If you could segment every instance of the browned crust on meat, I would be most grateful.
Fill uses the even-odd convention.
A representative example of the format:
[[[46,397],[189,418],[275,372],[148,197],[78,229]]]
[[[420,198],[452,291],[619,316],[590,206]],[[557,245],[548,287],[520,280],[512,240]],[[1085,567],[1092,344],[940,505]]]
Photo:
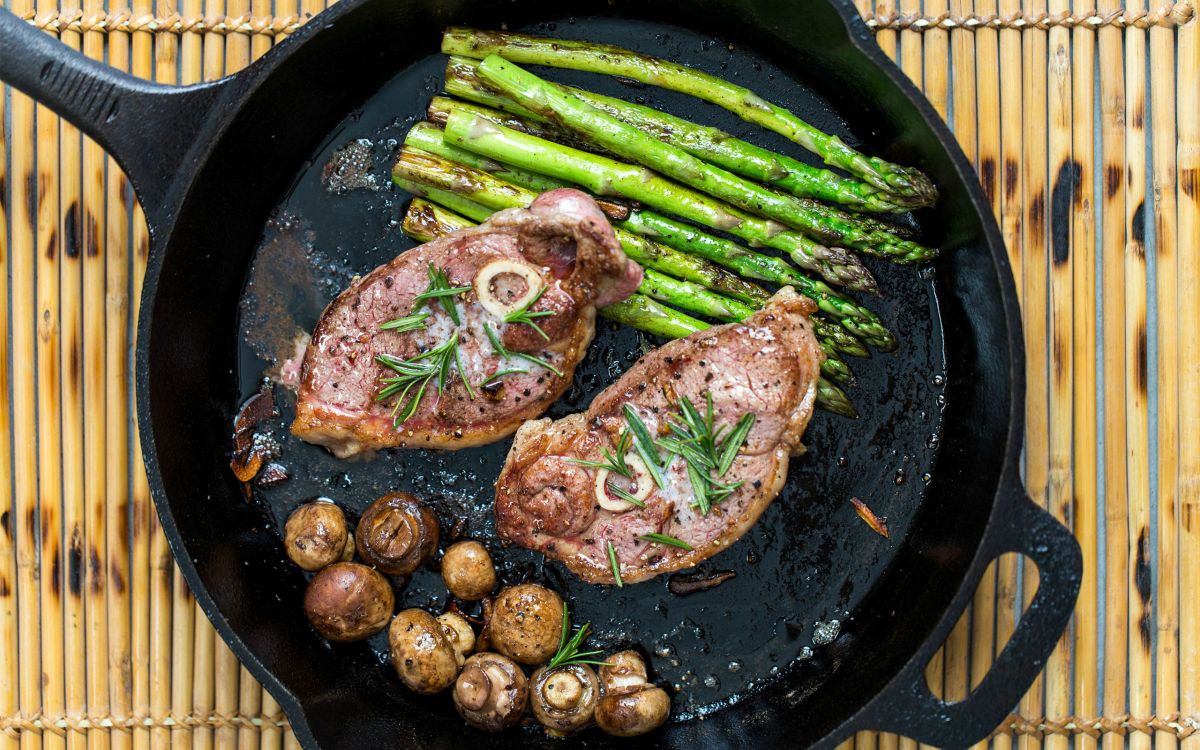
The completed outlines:
[[[795,344],[800,391],[788,391],[788,411],[777,413],[784,421],[777,439],[757,453],[739,455],[729,474],[748,481],[721,505],[714,506],[702,522],[721,527],[719,532],[705,543],[693,543],[693,551],[655,545],[639,555],[635,565],[622,565],[622,582],[635,583],[668,572],[691,567],[727,548],[753,526],[784,487],[791,456],[803,453],[801,438],[813,411],[820,363],[823,359],[807,318],[816,306],[788,290],[781,290],[769,306],[743,323],[716,327],[667,345],[645,356],[594,401],[588,411],[553,422],[547,419],[526,423],[517,433],[504,468],[496,484],[497,530],[502,537],[562,561],[570,571],[588,583],[611,584],[616,582],[607,560],[596,554],[581,554],[586,550],[595,550],[595,542],[586,540],[588,533],[593,537],[603,511],[596,510],[585,533],[557,534],[532,522],[521,504],[526,473],[545,456],[593,457],[599,445],[611,445],[622,421],[621,410],[626,401],[637,402],[636,395],[652,383],[671,383],[672,364],[693,357],[728,334],[779,325],[794,326],[786,343]],[[652,504],[650,509],[630,512],[656,515],[660,510]],[[564,477],[563,485],[571,484],[571,477]],[[790,319],[777,323],[782,314]]]

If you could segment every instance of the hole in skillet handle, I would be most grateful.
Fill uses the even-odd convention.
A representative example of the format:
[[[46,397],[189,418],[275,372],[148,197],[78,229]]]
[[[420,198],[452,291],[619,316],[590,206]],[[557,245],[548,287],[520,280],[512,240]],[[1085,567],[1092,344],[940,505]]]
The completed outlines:
[[[221,111],[214,106],[220,96],[232,90],[234,78],[192,86],[168,86],[145,81],[91,59],[48,36],[5,9],[0,9],[0,78],[76,125],[114,157],[131,180],[145,211],[153,233],[171,216],[169,190],[181,172],[178,165],[188,163],[189,152],[208,142],[199,133],[206,128],[211,132],[219,118],[206,117],[207,113]]]
[[[946,748],[967,747],[987,737],[1019,701],[1042,668],[1067,625],[1077,599],[1082,577],[1082,552],[1072,532],[1029,498],[1015,476],[1011,472],[987,537],[959,595],[921,651],[889,685],[845,728],[843,737],[865,729],[900,733],[921,743]],[[932,694],[924,675],[925,662],[942,643],[972,597],[982,573],[994,559],[1010,551],[1024,555],[1036,564],[1040,579],[1036,593],[1009,640],[982,681],[964,701],[946,702]]]

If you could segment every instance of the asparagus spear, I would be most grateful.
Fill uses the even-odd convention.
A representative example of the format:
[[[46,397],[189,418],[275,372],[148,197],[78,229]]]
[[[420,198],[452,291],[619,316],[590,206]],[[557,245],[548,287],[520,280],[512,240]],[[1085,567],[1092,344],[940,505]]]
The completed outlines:
[[[832,171],[811,166],[795,159],[752,144],[713,127],[700,125],[650,107],[556,83],[558,90],[568,92],[592,106],[665,142],[673,144],[694,156],[745,177],[772,185],[800,197],[815,198],[848,206],[859,210],[890,213],[906,211],[920,206],[884,194],[875,186],[842,177]],[[565,131],[546,123],[543,117],[493,89],[480,75],[477,61],[453,55],[447,65],[444,86],[448,93],[484,105],[475,112],[490,119],[499,115],[501,124],[558,141]],[[438,102],[439,109],[447,103]]]
[[[405,147],[401,152],[393,171],[393,181],[415,195],[422,195],[476,221],[482,221],[494,211],[506,208],[527,206],[536,198],[536,194],[519,186],[505,182],[485,172],[453,163],[412,147]],[[701,258],[681,252],[614,226],[614,232],[628,257],[641,265],[696,284],[757,308],[771,295],[759,286],[740,278]]]
[[[707,328],[708,324],[655,302],[653,292],[647,292],[645,281],[641,290],[627,299],[598,310],[602,317],[666,338],[679,338]],[[473,226],[473,222],[420,198],[414,198],[403,220],[402,228],[407,235],[421,242],[427,242],[454,231]],[[827,358],[821,367],[824,378],[837,383],[848,384],[853,383],[853,375],[846,363],[840,359],[827,339],[818,339]],[[818,388],[819,399],[823,391],[827,393],[836,413],[846,414],[849,401],[842,392],[827,382]],[[747,308],[741,312],[741,319],[753,312]],[[850,415],[857,416],[850,405]],[[825,409],[824,404],[819,401],[818,405]]]
[[[698,70],[610,45],[450,27],[443,35],[442,52],[480,59],[495,53],[516,63],[545,65],[620,76],[695,96],[726,108],[746,120],[781,134],[821,157],[828,165],[846,170],[890,195],[930,206],[936,199],[936,188],[920,171],[891,163],[876,157],[868,157],[849,147],[837,137],[822,132],[784,108],[771,104],[750,90]]]
[[[500,57],[491,55],[480,64],[481,75],[521,104],[589,139],[621,157],[653,169],[682,183],[746,211],[781,224],[773,227],[770,221],[752,224],[749,239],[766,242],[789,227],[803,234],[792,239],[790,250],[797,265],[820,273],[830,280],[850,285],[863,270],[859,262],[839,247],[826,247],[844,239],[858,239],[854,230],[838,231],[800,204],[795,197],[771,190],[707,163],[668,143],[663,142],[593,107]],[[754,217],[738,215],[739,225],[751,221]]]
[[[647,169],[568,147],[501,127],[463,111],[453,110],[448,120],[444,137],[453,144],[527,169],[531,169],[579,184],[600,195],[620,195],[716,229],[727,231],[752,243],[763,244],[787,252],[795,264],[820,274],[830,281],[858,291],[875,292],[875,282],[869,271],[850,253],[839,248],[826,248],[776,222],[751,216],[709,196],[661,177]]]
[[[567,186],[567,183],[525,170],[518,169],[495,161],[458,147],[445,143],[441,129],[431,123],[418,122],[405,134],[404,143],[461,164],[486,172],[506,181],[539,193]]]
[[[815,402],[818,407],[847,418],[857,419],[859,414],[846,393],[823,376],[818,382],[817,391]]]
[[[833,349],[839,352],[853,356],[866,358],[870,358],[870,352],[859,339],[842,327],[824,318],[820,315],[814,315],[809,319],[813,322],[814,331],[820,339],[829,343]]]
[[[540,121],[536,117],[513,114],[494,106],[485,106],[494,101],[491,97],[500,98],[515,108],[510,100],[493,93],[486,97],[481,95],[478,101],[471,99],[454,99],[444,96],[436,96],[432,97],[426,111],[428,120],[443,127],[452,107],[464,109],[498,124],[532,135],[564,143],[573,147],[588,150],[596,149],[594,145],[579,139],[569,132]],[[477,61],[469,61],[473,67]]]
[[[710,225],[726,228],[737,219],[725,212],[721,205],[704,196],[657,177],[641,169],[495,126],[466,112],[454,111],[448,120],[445,138],[478,151],[488,151],[487,155],[509,162],[537,165],[538,170],[588,187],[595,192],[613,192],[615,182],[627,187],[629,191],[644,195],[678,213],[709,220]],[[797,273],[793,282],[798,291],[815,300],[819,308],[836,318],[851,332],[883,350],[893,350],[897,341],[872,312],[837,294],[824,283]],[[647,185],[653,185],[654,190],[645,190]]]

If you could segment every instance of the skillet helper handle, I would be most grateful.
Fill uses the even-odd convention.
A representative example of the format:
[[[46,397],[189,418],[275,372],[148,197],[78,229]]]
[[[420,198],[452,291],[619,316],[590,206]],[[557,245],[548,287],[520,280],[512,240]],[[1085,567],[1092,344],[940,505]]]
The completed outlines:
[[[0,9],[0,78],[76,125],[115,157],[134,185],[153,229],[168,202],[168,192],[175,177],[186,167],[186,156],[222,89],[227,88],[223,82],[184,87],[160,85],[134,77],[78,53],[4,9]]]
[[[1017,489],[1004,518],[996,519],[1001,526],[989,551],[993,559],[1006,552],[1019,552],[1036,563],[1039,573],[1038,591],[1009,640],[978,687],[964,701],[948,703],[932,695],[924,675],[924,664],[918,664],[903,675],[901,686],[887,695],[870,721],[870,728],[897,732],[921,742],[943,748],[967,747],[981,740],[997,727],[1017,704],[1042,668],[1064,631],[1074,609],[1082,576],[1082,555],[1077,541],[1069,530],[1027,497],[1022,487]]]

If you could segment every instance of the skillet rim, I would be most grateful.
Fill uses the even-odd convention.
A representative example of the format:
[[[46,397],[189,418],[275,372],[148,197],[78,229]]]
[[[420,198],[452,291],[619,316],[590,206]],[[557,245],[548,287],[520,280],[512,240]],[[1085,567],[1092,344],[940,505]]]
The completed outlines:
[[[998,535],[996,518],[1008,505],[1005,495],[1025,495],[1017,471],[1024,429],[1025,361],[1024,339],[1013,274],[1003,239],[975,171],[950,130],[926,98],[875,42],[873,35],[850,0],[824,0],[842,19],[848,42],[912,104],[934,136],[966,190],[996,274],[1004,316],[1009,374],[1008,428],[986,525],[962,578],[938,622],[890,680],[880,685],[875,695],[846,720],[813,743],[813,747],[830,747],[856,730],[868,728],[873,710],[904,681],[916,661],[923,665],[942,642],[973,595],[983,569],[992,559],[989,540]],[[303,702],[272,673],[243,641],[219,609],[200,576],[175,521],[160,469],[150,402],[150,349],[154,307],[165,255],[175,231],[179,211],[195,186],[195,170],[175,173],[159,212],[148,211],[151,245],[141,297],[135,356],[135,383],[138,424],[147,426],[139,432],[149,487],[168,545],[197,603],[238,658],[279,703],[302,746],[317,747]],[[248,99],[301,46],[323,29],[371,0],[343,0],[322,12],[323,24],[311,20],[245,70],[204,86],[221,88],[213,105],[229,114],[210,118],[198,133],[189,156],[197,164],[207,163]]]

